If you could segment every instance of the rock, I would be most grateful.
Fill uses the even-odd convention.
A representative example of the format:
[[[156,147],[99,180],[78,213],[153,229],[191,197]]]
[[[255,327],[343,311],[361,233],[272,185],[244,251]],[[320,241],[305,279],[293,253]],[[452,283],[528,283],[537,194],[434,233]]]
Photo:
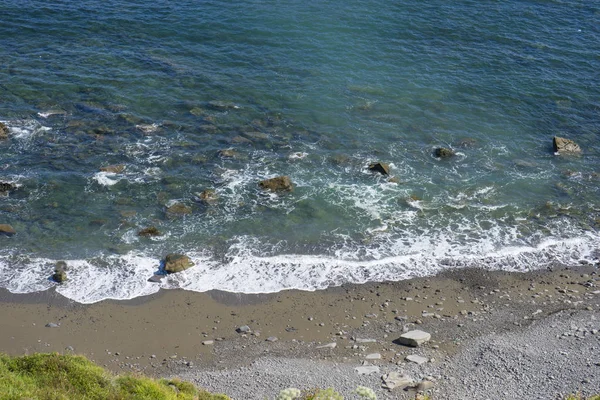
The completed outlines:
[[[440,147],[435,149],[435,156],[438,158],[449,158],[455,155],[454,151],[448,148]]]
[[[8,128],[4,123],[0,122],[0,140],[3,140],[8,138],[9,129]]]
[[[377,172],[383,175],[389,175],[389,165],[385,163],[377,162],[369,164],[368,169],[373,172]]]
[[[52,328],[58,328],[59,326],[58,324],[50,322],[45,325],[45,327]]]
[[[67,280],[67,276],[66,271],[65,271],[61,269],[56,269],[52,277],[53,280],[58,283],[62,283],[66,281]]]
[[[13,184],[6,182],[0,182],[0,193],[5,194],[6,194],[9,192],[14,191],[17,187]]]
[[[148,279],[148,282],[156,283],[160,283],[164,277],[164,275],[154,275]]]
[[[358,343],[376,343],[376,339],[367,339],[355,338],[354,341]]]
[[[198,199],[202,202],[206,204],[210,204],[214,203],[218,200],[218,196],[215,191],[214,189],[207,189],[197,194]]]
[[[358,374],[359,375],[368,375],[372,373],[379,373],[381,369],[377,366],[371,365],[366,365],[364,366],[360,366],[355,368],[355,370]]]
[[[326,345],[317,346],[316,349],[332,349],[336,348],[337,344],[338,343],[333,342],[332,343],[324,344]]]
[[[274,336],[270,336],[272,337],[269,337],[265,340],[269,342],[274,342],[278,341],[278,338]]]
[[[10,225],[6,224],[0,224],[0,235],[12,236],[12,235],[16,234],[16,232],[14,228]]]
[[[410,377],[406,375],[401,375],[400,372],[395,372],[395,371],[382,376],[383,383],[382,387],[389,390],[393,390],[397,388],[402,389],[408,386],[413,385],[414,381]]]
[[[166,256],[164,261],[165,265],[164,269],[168,273],[175,273],[183,271],[193,266],[194,265],[188,256],[180,254],[171,253]]]
[[[401,335],[398,340],[399,343],[408,346],[414,347],[418,347],[422,344],[430,340],[432,336],[428,333],[420,330],[412,330]]]
[[[559,137],[555,136],[553,140],[554,153],[565,154],[576,154],[581,153],[581,149],[579,145],[572,140]]]
[[[409,355],[405,357],[405,360],[411,362],[415,363],[419,365],[426,363],[429,360],[425,357],[424,357],[417,355]]]
[[[151,227],[145,228],[143,229],[138,232],[138,236],[149,237],[156,236],[160,236],[161,234],[156,227],[152,226]]]
[[[218,156],[219,156],[223,158],[237,158],[237,152],[236,152],[232,149],[223,149],[218,152]]]
[[[202,344],[205,345],[213,345],[214,343],[214,341],[212,340],[205,340],[207,341],[203,341]]]
[[[259,185],[261,188],[273,191],[289,191],[289,192],[293,191],[293,186],[291,181],[288,176],[281,176],[273,178],[264,180],[259,182]]]
[[[425,392],[429,390],[435,386],[434,382],[424,379],[423,381],[419,382],[419,383],[415,388],[417,392]]]
[[[251,331],[250,327],[246,325],[245,325],[238,327],[236,330],[236,332],[241,333],[250,333]]]
[[[182,203],[177,202],[166,208],[167,216],[171,217],[175,217],[179,216],[188,215],[192,213],[192,208]]]
[[[139,124],[135,126],[135,127],[146,135],[149,135],[156,132],[158,129],[159,125],[157,124]]]
[[[372,354],[367,354],[365,357],[365,359],[370,360],[378,360],[382,358],[381,354],[379,353],[370,353]]]
[[[105,172],[118,174],[123,172],[125,169],[125,165],[121,164],[117,164],[119,165],[110,165],[105,167],[101,167],[100,170],[100,171]]]

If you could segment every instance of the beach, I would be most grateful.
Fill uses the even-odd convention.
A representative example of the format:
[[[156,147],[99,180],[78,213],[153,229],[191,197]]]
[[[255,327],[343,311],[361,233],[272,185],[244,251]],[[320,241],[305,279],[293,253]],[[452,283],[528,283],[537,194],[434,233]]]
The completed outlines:
[[[472,390],[475,397],[504,390],[520,390],[534,398],[579,392],[590,394],[600,391],[600,297],[597,266],[592,264],[573,268],[555,267],[528,273],[513,273],[480,269],[451,270],[437,276],[403,281],[341,286],[313,292],[288,291],[267,295],[242,295],[223,292],[197,293],[179,290],[163,290],[154,295],[129,301],[105,301],[89,305],[75,303],[51,291],[22,295],[3,292],[0,313],[2,324],[1,351],[14,355],[49,352],[82,354],[115,372],[141,372],[155,376],[177,376],[233,398],[271,398],[288,385],[304,389],[333,386],[347,395],[359,384],[375,388],[380,398],[412,398],[414,391],[397,388],[393,390],[382,389],[382,375],[396,371],[408,376],[417,384],[425,378],[433,381],[432,398],[456,398]],[[497,350],[508,358],[506,365],[491,361],[498,368],[476,368],[486,360],[469,358],[469,352],[482,346],[489,350],[489,342],[505,344]],[[404,331],[416,329],[431,333],[431,340],[417,348],[403,346],[396,341]],[[518,339],[539,331],[547,335],[547,339],[515,344]],[[378,367],[369,374],[359,375],[355,368],[367,365]],[[422,355],[426,361],[419,365],[404,359],[409,355]],[[528,352],[537,357],[521,369],[519,364]],[[529,384],[511,382],[519,376],[528,377]],[[549,364],[554,378],[548,381],[545,369]],[[562,365],[551,365],[555,351]],[[493,377],[500,373],[503,377],[494,384]],[[521,353],[513,360],[514,350]],[[574,366],[574,372],[564,367]]]

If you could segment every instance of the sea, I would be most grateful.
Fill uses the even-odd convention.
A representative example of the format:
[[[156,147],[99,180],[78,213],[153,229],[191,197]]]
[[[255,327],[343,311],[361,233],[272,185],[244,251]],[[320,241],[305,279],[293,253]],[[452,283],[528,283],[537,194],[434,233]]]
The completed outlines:
[[[9,138],[0,142],[0,181],[13,187],[0,195],[0,224],[11,224],[17,234],[0,236],[0,287],[19,294],[52,289],[78,303],[131,299],[174,288],[200,292],[218,290],[240,293],[269,293],[292,289],[311,291],[344,284],[400,280],[436,274],[451,268],[521,271],[597,262],[600,257],[600,2],[587,0],[428,0],[238,0],[234,1],[60,0],[0,0],[0,120],[9,128]],[[165,276],[162,259],[169,253],[186,254],[196,265],[185,271]],[[260,180],[287,175],[295,186],[292,192],[272,192],[259,187]],[[554,154],[553,136],[575,140],[583,150],[579,155]],[[57,261],[65,261],[69,280],[59,285],[51,279]],[[369,164],[388,163],[389,176],[368,170]],[[452,158],[435,157],[439,146],[453,150]],[[138,236],[142,228],[157,228],[158,236]]]

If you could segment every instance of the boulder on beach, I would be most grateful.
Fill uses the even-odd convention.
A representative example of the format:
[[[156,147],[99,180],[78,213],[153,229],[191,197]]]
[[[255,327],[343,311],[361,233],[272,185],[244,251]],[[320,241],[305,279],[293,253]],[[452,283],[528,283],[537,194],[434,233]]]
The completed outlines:
[[[273,178],[264,180],[259,182],[259,186],[264,189],[274,191],[289,191],[289,192],[293,191],[293,185],[290,178],[287,176],[280,176]]]
[[[451,149],[443,147],[439,147],[435,149],[435,156],[438,158],[449,158],[455,155],[455,152]]]
[[[66,262],[62,261],[58,261],[55,265],[54,274],[53,272],[52,278],[55,282],[60,283],[64,283],[67,279],[67,274],[66,272],[68,268]]]
[[[125,165],[121,164],[117,164],[119,165],[111,165],[103,167],[100,168],[100,171],[109,173],[113,173],[117,174],[122,173],[125,169]]]
[[[0,235],[12,236],[17,233],[16,232],[14,228],[10,225],[6,224],[0,224]]]
[[[414,330],[405,333],[400,336],[398,340],[400,344],[412,347],[418,347],[422,344],[430,340],[431,338],[431,334],[420,330]]]
[[[379,162],[376,162],[369,164],[368,169],[373,172],[377,172],[383,175],[389,175],[389,165],[385,163]]]
[[[555,136],[553,139],[553,144],[554,152],[560,154],[578,154],[582,151],[579,145],[572,140]]]
[[[159,230],[156,227],[152,226],[151,227],[145,228],[141,230],[138,232],[138,236],[149,237],[156,236],[160,236],[161,234]]]
[[[0,140],[7,139],[8,137],[9,130],[7,126],[1,122],[0,123]]]
[[[175,273],[183,271],[193,266],[194,265],[188,256],[180,254],[173,253],[166,255],[164,262],[164,268],[167,273]]]

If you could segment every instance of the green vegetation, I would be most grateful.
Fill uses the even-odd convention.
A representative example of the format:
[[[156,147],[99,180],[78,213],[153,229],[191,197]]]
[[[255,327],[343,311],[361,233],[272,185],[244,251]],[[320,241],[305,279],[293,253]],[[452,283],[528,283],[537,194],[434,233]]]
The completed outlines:
[[[591,397],[587,398],[585,398],[580,394],[571,394],[566,397],[565,400],[600,400],[600,395],[595,395]]]
[[[2,400],[20,400],[26,398],[45,400],[69,400],[78,399],[119,400],[124,399],[141,400],[145,399],[160,400],[196,400],[230,400],[226,395],[213,394],[195,388],[192,384],[175,379],[171,380],[163,379],[157,380],[141,376],[130,375],[116,376],[81,356],[76,356],[53,354],[35,354],[30,356],[12,357],[0,354],[0,391]]]

